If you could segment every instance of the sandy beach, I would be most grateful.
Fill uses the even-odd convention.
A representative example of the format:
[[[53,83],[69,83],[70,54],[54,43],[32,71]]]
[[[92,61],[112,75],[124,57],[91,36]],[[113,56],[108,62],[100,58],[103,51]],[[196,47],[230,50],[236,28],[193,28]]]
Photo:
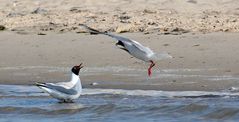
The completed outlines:
[[[238,51],[239,11],[237,0],[225,0],[221,1],[213,0],[186,0],[182,1],[174,0],[127,0],[123,1],[117,0],[103,0],[99,1],[91,0],[80,1],[74,0],[57,0],[52,1],[38,0],[10,1],[8,0],[1,0],[0,9],[0,49],[0,84],[32,84],[37,81],[48,82],[54,82],[67,80],[70,76],[69,71],[72,66],[83,62],[85,67],[80,76],[85,87],[103,88],[140,89],[167,90],[167,91],[182,90],[203,90],[210,91],[221,90],[239,86],[239,70],[237,67],[239,63]],[[125,52],[118,49],[114,46],[116,42],[111,38],[101,35],[90,35],[78,24],[84,24],[102,31],[107,31],[125,36],[138,41],[144,45],[149,47],[156,52],[167,52],[174,57],[169,60],[163,60],[157,63],[157,67],[153,69],[153,76],[148,78],[146,70],[148,64],[142,62],[132,57]],[[98,85],[90,85],[93,83]]]
[[[55,32],[59,33],[66,32],[75,32],[80,33],[84,31],[78,26],[79,22],[101,30],[121,33],[122,32],[140,32],[149,33],[172,34],[179,34],[191,32],[200,32],[204,33],[211,32],[239,32],[239,22],[238,18],[239,14],[239,9],[238,7],[239,1],[235,0],[224,0],[220,1],[216,0],[171,0],[123,0],[125,1],[117,0],[103,0],[99,1],[93,0],[53,0],[49,1],[43,0],[31,0],[17,1],[1,0],[0,11],[0,25],[4,25],[7,29],[22,33],[38,33]]]

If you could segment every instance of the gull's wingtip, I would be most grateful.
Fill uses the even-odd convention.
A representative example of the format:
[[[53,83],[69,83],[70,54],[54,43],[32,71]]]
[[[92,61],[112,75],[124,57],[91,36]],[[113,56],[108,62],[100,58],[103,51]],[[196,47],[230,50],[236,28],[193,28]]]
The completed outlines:
[[[105,32],[102,32],[98,30],[92,28],[84,24],[80,24],[82,23],[78,24],[78,25],[83,27],[88,31],[90,32],[88,33],[95,34],[105,34]]]
[[[39,82],[35,82],[36,87],[37,86],[41,86],[46,87],[46,83]]]

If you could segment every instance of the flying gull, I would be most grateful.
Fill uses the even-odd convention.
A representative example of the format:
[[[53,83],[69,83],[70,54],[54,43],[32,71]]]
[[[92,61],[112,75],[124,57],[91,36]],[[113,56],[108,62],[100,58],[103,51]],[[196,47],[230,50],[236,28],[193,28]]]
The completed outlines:
[[[149,62],[150,64],[149,68],[148,69],[148,76],[151,76],[152,72],[151,69],[155,66],[156,62],[157,61],[162,59],[171,58],[173,57],[168,54],[169,53],[161,53],[157,54],[153,52],[150,48],[144,46],[138,42],[134,40],[130,39],[120,36],[111,33],[105,32],[101,32],[95,29],[89,27],[83,24],[78,24],[81,26],[82,26],[90,32],[90,33],[95,34],[101,34],[106,35],[115,39],[119,42],[116,43],[116,46],[123,50],[127,52],[134,57],[139,59],[145,62]]]

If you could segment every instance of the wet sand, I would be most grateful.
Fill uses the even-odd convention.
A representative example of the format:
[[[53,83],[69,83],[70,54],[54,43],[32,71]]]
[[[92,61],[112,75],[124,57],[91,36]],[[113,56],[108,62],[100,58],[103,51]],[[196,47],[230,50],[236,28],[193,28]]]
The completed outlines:
[[[96,35],[69,33],[64,33],[60,34],[54,33],[49,33],[46,35],[28,34],[24,35],[9,31],[0,32],[0,84],[32,84],[36,81],[49,82],[66,81],[70,76],[70,69],[72,66],[83,62],[85,67],[81,74],[81,78],[85,88],[110,88],[133,89],[143,89],[166,90],[170,91],[175,90],[187,90],[212,91],[225,89],[239,86],[239,69],[237,68],[239,61],[238,41],[239,33],[210,33],[206,34],[196,33],[191,33],[180,35],[169,35],[134,33],[127,33],[122,35],[138,41],[144,45],[148,46],[156,52],[160,52],[164,51],[170,53],[173,57],[172,59],[159,61],[154,69],[152,77],[148,78],[146,69],[149,65],[133,58],[125,52],[115,47],[115,40],[102,35]],[[90,85],[95,82],[99,85]]]
[[[0,84],[32,84],[37,81],[46,82],[55,82],[68,80],[71,67],[83,62],[85,67],[80,76],[85,87],[103,88],[140,89],[169,90],[201,90],[212,91],[226,89],[239,86],[239,70],[237,67],[239,63],[238,50],[239,15],[238,0],[225,0],[221,1],[215,0],[149,0],[103,0],[99,1],[91,0],[53,0],[49,1],[39,0],[32,0],[16,1],[2,0],[0,6]],[[148,77],[146,69],[149,65],[131,57],[125,52],[120,50],[115,47],[115,41],[102,35],[88,35],[85,31],[79,24],[84,24],[102,31],[107,31],[123,35],[138,41],[144,45],[148,46],[156,52],[169,52],[173,57],[173,59],[160,61],[154,69],[152,77]]]

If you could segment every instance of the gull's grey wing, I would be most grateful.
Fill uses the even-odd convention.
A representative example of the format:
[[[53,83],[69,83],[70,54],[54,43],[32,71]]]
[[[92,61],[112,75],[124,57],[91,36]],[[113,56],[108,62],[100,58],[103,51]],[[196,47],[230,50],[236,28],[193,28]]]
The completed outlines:
[[[109,33],[105,33],[103,34],[111,37],[117,40],[118,41],[126,42],[133,43],[134,43],[132,40],[125,37],[116,35]]]
[[[92,34],[104,34],[106,32],[102,32],[98,30],[94,29],[83,24],[79,24],[79,26],[81,26],[85,28],[87,30]]]
[[[154,52],[149,48],[142,45],[136,41],[132,40],[133,43],[134,41],[133,46],[134,46],[143,52],[148,55],[154,54]]]
[[[78,93],[74,88],[73,86],[71,89],[67,89],[62,86],[55,85],[47,83],[43,83],[45,84],[37,84],[37,86],[40,86],[48,88],[62,93],[70,95],[76,95]]]
[[[149,48],[144,46],[138,42],[134,40],[129,39],[125,37],[120,36],[108,33],[105,33],[105,35],[107,35],[119,41],[120,41],[125,44],[125,43],[129,45],[131,45],[136,48],[143,52],[144,53],[149,54],[153,54],[153,51]]]
[[[121,41],[123,43],[127,43],[125,44],[131,45],[143,52],[143,53],[148,54],[153,54],[153,51],[147,47],[144,46],[138,42],[127,38],[122,36],[115,35],[107,32],[100,32],[100,31],[89,27],[83,24],[78,24],[81,26],[85,27],[85,30],[86,28],[89,32],[97,34],[103,34],[111,37],[117,40],[117,41]]]
[[[100,31],[87,26],[88,25],[80,24],[78,25],[83,27],[91,33],[98,34],[103,34],[111,37],[117,39],[115,40],[126,41],[131,42],[131,40],[127,38],[120,36],[115,35],[107,32],[102,32]]]

